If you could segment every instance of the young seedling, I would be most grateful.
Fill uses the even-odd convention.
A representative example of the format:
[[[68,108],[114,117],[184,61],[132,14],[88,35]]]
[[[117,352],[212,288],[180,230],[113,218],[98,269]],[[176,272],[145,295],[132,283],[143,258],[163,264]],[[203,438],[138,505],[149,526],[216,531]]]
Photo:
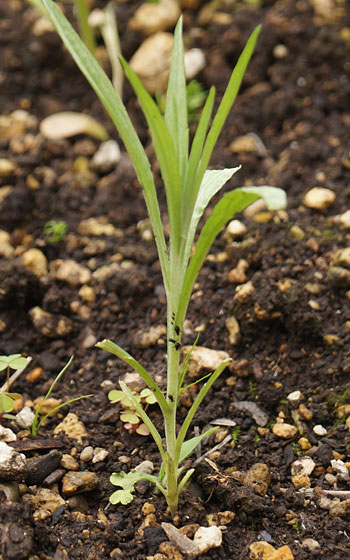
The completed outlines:
[[[51,415],[63,407],[83,399],[89,398],[93,396],[92,394],[81,396],[68,400],[53,408],[47,413],[39,420],[39,415],[42,408],[45,402],[49,397],[55,386],[72,362],[74,357],[72,356],[66,365],[62,369],[58,374],[50,386],[45,396],[39,405],[36,409],[34,418],[33,423],[31,429],[31,433],[33,436],[37,436],[39,430],[44,421]]]
[[[209,162],[220,133],[236,97],[259,34],[260,28],[255,29],[249,39],[230,78],[226,91],[212,121],[215,89],[211,87],[189,150],[188,121],[181,18],[176,26],[164,117],[126,61],[121,59],[124,70],[137,96],[149,127],[165,188],[170,241],[166,242],[156,189],[149,161],[123,104],[106,75],[52,0],[42,0],[52,21],[67,48],[101,100],[113,120],[131,158],[141,185],[152,225],[162,272],[167,303],[167,386],[165,394],[141,364],[114,342],[107,340],[97,343],[98,347],[114,354],[139,373],[156,398],[164,420],[165,439],[125,383],[120,382],[120,387],[150,431],[159,451],[162,463],[158,477],[141,473],[125,475],[113,474],[110,481],[125,489],[122,500],[129,500],[135,482],[141,478],[153,481],[166,500],[173,515],[177,511],[179,495],[195,469],[185,472],[181,463],[212,430],[185,441],[194,415],[214,382],[225,369],[230,360],[223,361],[201,387],[178,432],[177,429],[177,408],[187,368],[180,367],[180,349],[184,322],[193,287],[202,265],[213,242],[225,224],[236,214],[261,197],[265,199],[268,207],[272,210],[284,207],[286,203],[285,193],[277,188],[267,186],[238,188],[225,194],[216,204],[200,231],[195,246],[194,242],[200,219],[212,199],[239,168],[208,170]]]
[[[6,391],[0,390],[0,423],[4,414],[11,412],[14,408],[14,401],[22,397],[20,394],[14,393],[10,393],[10,370],[17,370],[25,368],[29,363],[27,359],[20,354],[13,354],[8,356],[4,355],[0,355],[0,371],[6,370]]]
[[[57,243],[63,240],[66,236],[68,227],[66,222],[63,220],[58,221],[50,220],[45,224],[43,232],[46,237],[48,242],[53,243]]]

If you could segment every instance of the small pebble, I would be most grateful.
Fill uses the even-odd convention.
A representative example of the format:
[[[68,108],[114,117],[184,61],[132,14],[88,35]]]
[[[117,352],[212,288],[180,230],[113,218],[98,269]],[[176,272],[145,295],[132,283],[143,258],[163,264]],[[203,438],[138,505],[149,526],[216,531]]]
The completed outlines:
[[[325,210],[334,203],[336,196],[334,192],[329,189],[322,187],[314,187],[306,193],[303,200],[303,204],[307,207],[313,209],[321,211]]]
[[[319,550],[320,548],[320,543],[314,539],[310,538],[308,538],[303,540],[301,545],[302,547],[303,548],[308,550],[312,553]]]
[[[154,471],[154,466],[152,461],[146,460],[142,462],[133,469],[135,473],[136,472],[150,474]],[[121,458],[121,456],[119,459],[120,462]]]
[[[92,459],[92,463],[94,464],[104,461],[108,455],[109,454],[107,450],[102,448],[95,448],[94,453],[94,455]]]
[[[322,437],[323,436],[327,435],[327,430],[321,425],[315,425],[313,428],[313,432],[317,435]]]
[[[302,397],[302,395],[301,391],[298,390],[293,392],[289,394],[288,393],[287,399],[292,403],[300,401]]]
[[[99,481],[97,475],[92,472],[69,472],[65,474],[62,480],[62,491],[63,495],[67,496],[71,496],[83,492],[94,490],[98,485]]]
[[[94,455],[94,450],[92,446],[87,446],[81,451],[80,456],[80,460],[84,462],[88,462],[91,461]]]
[[[297,427],[294,426],[287,423],[275,423],[272,429],[272,432],[278,437],[285,439],[293,438],[296,435],[298,431]]]
[[[16,414],[16,422],[18,426],[25,429],[30,428],[31,428],[35,417],[35,413],[34,412],[30,407],[26,406]]]
[[[91,164],[92,168],[102,173],[106,173],[112,170],[117,164],[120,161],[121,155],[120,149],[118,143],[114,140],[107,140],[100,145],[97,151],[93,156]]]
[[[68,454],[63,454],[60,461],[60,465],[61,467],[70,471],[75,471],[79,469],[79,464],[75,458]]]

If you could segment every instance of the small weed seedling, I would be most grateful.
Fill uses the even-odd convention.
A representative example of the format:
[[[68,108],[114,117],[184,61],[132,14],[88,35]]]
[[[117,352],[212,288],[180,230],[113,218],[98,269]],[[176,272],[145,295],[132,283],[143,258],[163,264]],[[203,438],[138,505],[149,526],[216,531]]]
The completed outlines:
[[[33,436],[37,436],[39,430],[44,421],[51,415],[63,407],[83,399],[92,397],[92,394],[81,396],[68,400],[53,408],[39,420],[40,411],[45,402],[49,397],[55,386],[65,372],[73,361],[73,355],[66,365],[62,369],[55,378],[45,396],[41,402],[36,409],[34,418],[33,423],[31,429],[31,433]]]
[[[164,117],[160,112],[155,102],[125,60],[121,58],[122,66],[137,96],[150,130],[166,193],[169,240],[166,242],[156,188],[148,158],[123,103],[100,66],[82,42],[62,13],[52,0],[42,0],[52,21],[68,50],[100,98],[118,130],[136,170],[137,176],[142,187],[156,242],[167,302],[167,385],[165,394],[141,364],[114,342],[107,340],[97,343],[98,347],[114,354],[139,373],[156,398],[163,417],[165,435],[164,439],[141,404],[124,383],[120,382],[121,389],[148,428],[158,448],[162,462],[158,477],[141,473],[113,474],[110,482],[123,488],[111,496],[112,503],[126,503],[131,500],[134,483],[143,478],[153,481],[164,496],[173,515],[177,511],[179,495],[195,469],[184,471],[183,461],[212,430],[186,440],[193,417],[212,385],[231,360],[223,361],[201,387],[178,432],[177,429],[177,409],[187,369],[190,353],[180,367],[180,350],[184,321],[195,281],[212,244],[224,225],[235,215],[260,197],[264,198],[270,210],[284,207],[286,203],[285,193],[280,189],[266,186],[238,188],[225,194],[216,204],[200,231],[195,245],[195,238],[200,220],[211,200],[240,168],[208,170],[209,162],[220,133],[237,95],[242,79],[258,38],[259,28],[253,31],[235,67],[222,100],[213,119],[212,115],[215,97],[215,87],[210,89],[190,148],[188,120],[181,19],[176,26]]]
[[[59,221],[51,220],[45,224],[43,232],[46,237],[48,242],[53,243],[57,243],[63,240],[66,236],[68,227],[66,222],[63,220]]]
[[[6,370],[6,381],[7,387],[6,391],[0,391],[0,422],[1,422],[3,415],[11,412],[14,408],[14,400],[21,398],[21,395],[14,393],[9,393],[10,387],[10,370],[24,369],[28,363],[27,359],[20,354],[14,354],[9,356],[3,355],[0,356],[0,371]]]
[[[138,412],[135,408],[132,401],[127,397],[123,391],[115,390],[111,390],[108,395],[109,400],[113,403],[121,402],[120,403],[125,410],[120,414],[120,419],[124,424],[125,428],[140,435],[146,436],[150,434],[149,428],[144,424]],[[135,391],[131,391],[132,394],[137,401],[143,407],[146,413],[148,405],[156,404],[157,401],[155,396],[151,390],[145,387],[139,394]]]

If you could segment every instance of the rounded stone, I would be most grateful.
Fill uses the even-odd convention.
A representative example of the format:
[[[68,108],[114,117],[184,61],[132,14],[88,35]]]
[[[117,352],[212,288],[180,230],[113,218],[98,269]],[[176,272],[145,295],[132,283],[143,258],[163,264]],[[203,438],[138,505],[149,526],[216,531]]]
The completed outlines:
[[[329,189],[322,187],[314,187],[308,191],[304,197],[303,202],[304,205],[309,208],[321,211],[325,210],[335,202],[336,196],[334,192]]]
[[[298,431],[297,427],[294,426],[287,423],[277,423],[273,426],[272,431],[277,437],[285,439],[289,439],[294,437],[297,433]]]

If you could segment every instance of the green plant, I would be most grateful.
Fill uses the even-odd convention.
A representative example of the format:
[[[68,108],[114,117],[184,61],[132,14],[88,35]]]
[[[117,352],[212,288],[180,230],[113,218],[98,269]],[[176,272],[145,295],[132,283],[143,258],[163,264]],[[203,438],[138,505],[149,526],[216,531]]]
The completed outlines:
[[[45,224],[43,231],[45,236],[47,236],[47,240],[51,243],[57,243],[63,240],[66,236],[68,227],[66,222],[63,220],[59,221],[51,220]]]
[[[120,415],[121,421],[125,423],[125,428],[144,436],[151,434],[145,423],[141,423],[142,420],[139,414],[130,400],[122,391],[113,390],[108,393],[109,400],[113,403],[121,402],[120,403],[125,410]],[[151,390],[145,387],[139,394],[135,391],[131,391],[135,399],[143,406],[144,410],[147,410],[148,405],[155,404],[157,401],[155,396]]]
[[[14,400],[21,398],[21,395],[14,393],[9,393],[10,387],[10,370],[24,369],[28,363],[27,359],[20,354],[13,354],[8,356],[4,355],[0,355],[0,371],[6,370],[6,381],[7,389],[6,391],[0,390],[0,423],[4,414],[10,412],[14,409]]]
[[[166,194],[169,226],[169,243],[166,242],[156,189],[149,161],[123,104],[106,75],[52,0],[43,0],[53,23],[70,53],[100,98],[116,127],[132,160],[143,191],[156,241],[167,301],[167,384],[165,396],[152,377],[138,361],[111,340],[102,340],[96,346],[117,356],[139,373],[156,398],[164,420],[165,442],[148,415],[126,385],[120,381],[121,390],[129,398],[142,420],[147,425],[160,453],[162,463],[158,477],[149,475],[143,477],[153,481],[166,500],[173,515],[177,510],[179,494],[195,469],[184,472],[181,463],[212,430],[185,441],[193,417],[212,385],[229,363],[229,359],[222,362],[200,389],[180,428],[177,433],[177,408],[190,354],[185,358],[184,365],[180,368],[180,349],[183,325],[195,281],[212,244],[224,225],[236,214],[262,196],[271,210],[284,207],[286,203],[285,192],[273,187],[243,187],[227,193],[218,201],[199,234],[195,247],[193,246],[198,224],[208,204],[239,168],[208,170],[209,161],[219,135],[235,99],[259,34],[259,27],[253,32],[237,63],[216,114],[210,127],[216,88],[210,90],[189,152],[188,124],[181,19],[176,27],[164,119],[155,103],[125,60],[121,60],[126,75],[134,89],[146,118],[161,171]],[[110,481],[115,484],[115,474]],[[135,472],[131,476],[135,481]]]
[[[36,409],[34,418],[33,423],[31,429],[31,435],[36,436],[41,426],[46,419],[55,412],[61,408],[67,405],[72,403],[83,399],[92,397],[92,394],[81,396],[68,400],[53,408],[39,420],[40,411],[45,402],[49,397],[55,386],[72,362],[73,355],[67,363],[58,374],[50,386],[45,396],[41,402]]]
[[[241,433],[241,427],[238,425],[234,427],[232,431],[232,437],[231,444],[230,442],[231,447],[235,447],[239,439],[239,437]]]
[[[208,93],[204,90],[203,86],[198,80],[192,80],[187,84],[186,88],[187,102],[188,120],[190,123],[198,121],[198,110],[202,107],[205,102]]]

